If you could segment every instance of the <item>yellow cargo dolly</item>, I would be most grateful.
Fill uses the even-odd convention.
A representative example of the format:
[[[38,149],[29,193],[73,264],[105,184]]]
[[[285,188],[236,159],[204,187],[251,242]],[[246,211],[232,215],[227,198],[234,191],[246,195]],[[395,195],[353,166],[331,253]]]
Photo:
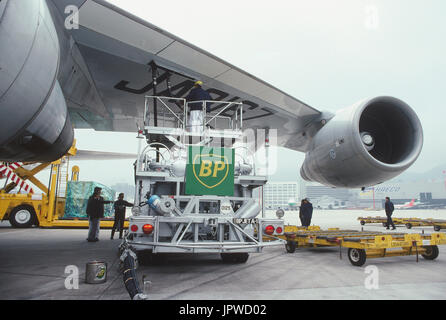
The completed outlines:
[[[26,228],[35,225],[46,228],[88,228],[89,222],[87,218],[63,218],[65,206],[65,195],[60,195],[61,186],[67,184],[68,178],[68,165],[69,157],[75,155],[77,151],[74,143],[65,156],[53,162],[39,164],[31,170],[20,167],[14,170],[14,174],[21,178],[24,181],[28,180],[41,190],[42,194],[36,195],[29,193],[25,194],[17,193],[9,193],[17,186],[13,181],[0,189],[0,221],[9,220],[13,227],[22,228]],[[35,177],[35,175],[48,167],[50,167],[50,179],[48,187]],[[100,228],[112,228],[115,220],[110,218],[101,219]],[[73,181],[78,181],[79,173],[79,167],[73,165],[71,179]],[[128,228],[128,218],[124,223],[124,228]]]
[[[415,226],[433,226],[435,231],[439,231],[442,229],[446,229],[446,220],[427,218],[429,219],[411,218],[396,218],[392,218],[395,225],[405,225],[409,229]],[[361,225],[365,225],[367,223],[382,223],[384,227],[387,227],[387,217],[380,217],[359,217],[358,219]]]
[[[442,229],[446,229],[446,220],[436,219],[430,218],[426,219],[414,218],[400,218],[409,230],[410,229],[414,226],[433,226],[433,227],[435,231],[439,231]]]
[[[433,260],[437,258],[439,254],[438,245],[446,244],[446,233],[421,234],[389,233],[348,230],[341,230],[337,228],[331,228],[327,230],[321,230],[318,226],[314,226],[307,228],[303,228],[291,226],[286,226],[284,235],[279,237],[287,241],[286,246],[287,252],[292,253],[296,250],[296,247],[340,247],[340,256],[342,259],[341,250],[342,247],[348,248],[348,258],[352,265],[357,266],[361,266],[365,264],[367,258],[380,258],[398,256],[417,255],[417,261],[420,253],[426,260]]]

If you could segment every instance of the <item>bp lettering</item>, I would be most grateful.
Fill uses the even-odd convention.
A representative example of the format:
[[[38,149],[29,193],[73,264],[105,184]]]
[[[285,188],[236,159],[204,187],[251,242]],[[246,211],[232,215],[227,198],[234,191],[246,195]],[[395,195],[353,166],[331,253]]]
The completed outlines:
[[[188,162],[186,169],[186,194],[203,195],[233,195],[234,189],[234,149],[216,148],[190,147]]]
[[[211,176],[215,178],[219,172],[224,170],[226,167],[225,163],[223,161],[219,161],[213,162],[209,160],[202,160],[200,170],[199,176],[202,177],[206,177]]]

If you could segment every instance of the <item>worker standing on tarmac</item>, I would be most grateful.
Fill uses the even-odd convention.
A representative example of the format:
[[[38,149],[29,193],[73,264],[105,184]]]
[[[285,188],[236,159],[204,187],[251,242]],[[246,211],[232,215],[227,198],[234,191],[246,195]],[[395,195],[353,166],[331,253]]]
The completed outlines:
[[[393,213],[394,209],[394,206],[389,197],[386,197],[385,204],[385,210],[387,218],[387,224],[386,229],[389,229],[390,226],[392,226],[392,230],[395,230],[396,228],[391,217]]]
[[[304,226],[305,222],[303,214],[304,209],[305,199],[303,199],[302,201],[301,199],[301,204],[299,208],[299,215],[300,221],[302,226]]]
[[[303,220],[303,226],[305,227],[309,227],[311,224],[312,215],[313,211],[313,207],[308,198],[305,198],[304,200],[302,212]]]
[[[87,207],[86,212],[89,219],[89,230],[87,240],[89,242],[94,242],[99,241],[100,221],[104,216],[104,205],[113,202],[111,201],[105,201],[101,195],[102,188],[98,187],[95,187],[93,195],[88,199]]]
[[[202,88],[203,82],[201,81],[196,81],[193,87],[185,99],[188,102],[193,102],[198,101],[197,103],[193,103],[189,104],[189,112],[190,110],[189,120],[187,126],[189,127],[189,131],[196,133],[201,133],[203,128],[203,120],[205,115],[203,115],[203,101],[212,100],[212,98],[208,92]],[[206,105],[206,112],[210,112],[210,105],[208,102]]]
[[[122,236],[124,228],[125,212],[126,207],[133,207],[133,204],[128,202],[124,200],[124,193],[120,193],[118,197],[118,200],[114,202],[114,209],[115,215],[114,220],[114,224],[112,228],[111,235],[110,239],[113,240],[114,234],[116,230],[116,228],[119,228],[119,239],[122,239]]]

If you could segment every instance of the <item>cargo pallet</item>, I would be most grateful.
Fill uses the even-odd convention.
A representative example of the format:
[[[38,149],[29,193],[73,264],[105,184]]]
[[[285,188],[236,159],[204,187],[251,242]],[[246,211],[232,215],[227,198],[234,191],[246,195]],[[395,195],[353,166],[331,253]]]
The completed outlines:
[[[426,219],[414,218],[396,218],[392,218],[395,225],[405,225],[409,229],[416,226],[433,226],[435,231],[439,231],[442,229],[446,229],[446,220],[434,219],[430,218]],[[382,223],[383,227],[387,227],[387,217],[359,217],[358,219],[361,225],[365,225],[367,223]]]
[[[426,234],[388,233],[350,230],[341,230],[337,228],[330,228],[327,230],[322,230],[316,226],[305,228],[290,226],[286,226],[284,235],[280,237],[287,241],[286,246],[287,252],[291,253],[295,252],[296,248],[315,247],[339,247],[340,257],[342,260],[342,253],[341,248],[348,248],[348,258],[352,265],[357,266],[363,266],[368,258],[380,258],[398,256],[416,255],[418,260],[418,255],[422,255],[426,260],[433,260],[437,258],[439,254],[438,245],[446,244],[446,233],[440,233]]]

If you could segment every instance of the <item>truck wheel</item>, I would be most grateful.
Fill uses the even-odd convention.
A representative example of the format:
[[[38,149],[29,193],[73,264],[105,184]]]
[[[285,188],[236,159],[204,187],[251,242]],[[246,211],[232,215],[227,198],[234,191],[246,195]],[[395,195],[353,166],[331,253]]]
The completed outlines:
[[[221,258],[223,262],[228,263],[246,263],[249,257],[249,253],[221,253]]]
[[[153,259],[153,255],[152,250],[140,250],[136,252],[138,263],[138,264],[142,266],[146,266],[151,264]]]
[[[441,227],[436,225],[434,226],[434,230],[438,232],[439,231],[441,230]]]
[[[164,253],[152,253],[151,256],[151,261],[152,265],[164,265],[168,262],[167,255]]]
[[[294,253],[296,249],[297,246],[295,241],[292,241],[288,240],[285,246],[287,252],[290,253]]]
[[[249,253],[240,253],[236,254],[235,258],[235,262],[238,263],[246,263],[249,257]]]
[[[361,225],[365,225],[365,221],[361,220],[360,223]]]
[[[433,260],[437,258],[439,254],[439,251],[438,246],[434,245],[431,246],[424,246],[422,247],[426,249],[426,252],[423,254],[421,255],[427,260]]]
[[[412,228],[412,224],[411,223],[407,223],[406,225],[407,229],[411,229]]]
[[[12,226],[18,228],[28,228],[32,226],[35,222],[37,220],[34,208],[28,205],[22,205],[14,208],[11,212],[9,218],[9,220]]]
[[[349,248],[348,253],[348,257],[352,265],[357,266],[361,266],[365,264],[366,260],[366,253],[364,249],[361,249]]]

